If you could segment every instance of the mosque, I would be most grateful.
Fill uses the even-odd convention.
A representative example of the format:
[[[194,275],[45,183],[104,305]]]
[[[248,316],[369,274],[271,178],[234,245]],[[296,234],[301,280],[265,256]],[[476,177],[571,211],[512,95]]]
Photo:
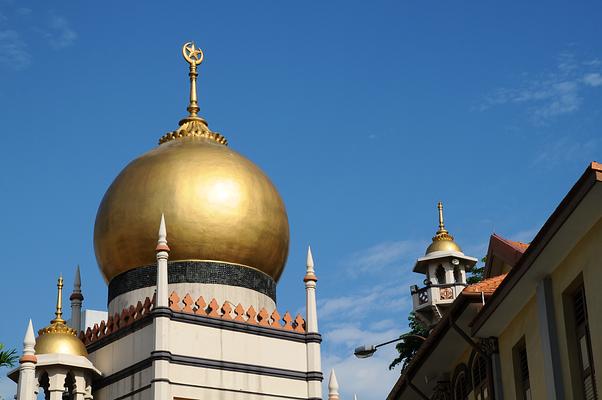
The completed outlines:
[[[189,65],[190,97],[187,116],[179,122],[179,127],[160,138],[158,146],[131,162],[116,178],[106,192],[99,207],[94,228],[94,247],[99,267],[108,285],[108,312],[82,312],[83,295],[78,271],[70,297],[71,319],[63,318],[63,280],[59,277],[55,318],[35,335],[31,320],[27,328],[20,365],[8,374],[18,384],[16,400],[82,400],[251,399],[322,399],[321,341],[316,304],[316,277],[312,255],[309,248],[304,280],[306,303],[305,317],[277,310],[276,288],[287,258],[289,243],[289,225],[284,203],[268,177],[253,163],[229,147],[225,137],[211,130],[199,113],[196,89],[197,68],[203,60],[203,52],[191,42],[184,45],[182,53]],[[333,370],[330,375],[328,400],[338,400],[338,384]]]

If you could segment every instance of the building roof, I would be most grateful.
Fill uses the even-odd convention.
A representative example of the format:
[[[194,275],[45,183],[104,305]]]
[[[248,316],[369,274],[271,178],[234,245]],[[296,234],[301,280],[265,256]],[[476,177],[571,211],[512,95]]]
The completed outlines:
[[[472,333],[476,334],[529,269],[550,242],[559,231],[598,182],[602,182],[602,163],[592,162],[553,212],[514,266],[500,285],[499,288],[479,313],[474,321]]]
[[[471,294],[479,294],[483,293],[485,294],[492,295],[505,278],[506,278],[507,274],[503,274],[491,278],[485,279],[477,283],[469,285],[463,290],[462,294],[468,295]]]
[[[490,251],[492,242],[500,244],[513,249],[517,256],[510,273],[489,278],[475,284],[467,286],[456,299],[448,312],[434,328],[419,349],[388,395],[387,400],[396,399],[408,386],[413,387],[412,380],[422,365],[434,350],[439,342],[450,328],[452,322],[459,317],[468,304],[473,303],[479,298],[487,300],[471,325],[473,335],[478,329],[495,310],[496,305],[500,303],[516,283],[523,275],[525,271],[550,240],[550,238],[568,218],[596,182],[602,182],[602,163],[592,162],[577,182],[565,197],[540,230],[531,244],[508,240],[498,235],[492,235],[490,243]]]
[[[467,286],[454,301],[451,307],[441,320],[437,323],[426,339],[422,344],[388,395],[387,400],[397,399],[397,395],[402,393],[408,386],[412,386],[411,381],[420,368],[423,363],[431,354],[448,331],[451,326],[450,320],[455,322],[462,314],[468,305],[475,302],[480,303],[485,298],[489,298],[507,275],[501,275],[493,278],[486,279],[480,282],[473,284]]]
[[[517,241],[513,241],[505,238],[495,233],[493,233],[490,238],[485,265],[484,277],[489,277],[503,273],[493,266],[501,262],[513,268],[529,246],[529,244]]]

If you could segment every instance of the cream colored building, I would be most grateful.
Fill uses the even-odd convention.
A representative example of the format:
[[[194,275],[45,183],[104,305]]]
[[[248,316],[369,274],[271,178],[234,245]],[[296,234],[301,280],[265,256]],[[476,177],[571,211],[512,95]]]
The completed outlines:
[[[191,43],[186,43],[181,52],[189,64],[190,90],[189,114],[179,122],[179,128],[162,136],[157,147],[131,162],[117,177],[107,191],[99,207],[94,230],[94,244],[98,263],[108,285],[108,311],[104,313],[82,311],[83,296],[78,270],[71,299],[71,321],[63,319],[62,295],[63,281],[59,278],[56,316],[35,336],[31,321],[27,329],[20,366],[8,374],[18,385],[17,400],[47,399],[52,400],[145,400],[192,399],[255,400],[266,399],[322,400],[322,373],[316,297],[316,277],[312,255],[308,249],[303,291],[300,283],[300,301],[305,300],[305,317],[277,310],[276,285],[284,269],[289,247],[289,225],[283,201],[268,177],[253,163],[229,147],[224,136],[209,129],[207,122],[200,117],[196,91],[197,68],[205,55]],[[328,399],[339,399],[337,378],[332,371]]]
[[[467,287],[454,299],[390,392],[388,399],[521,399],[598,399],[602,388],[601,374],[597,369],[602,368],[602,262],[602,164],[593,162],[586,170],[549,218],[529,245],[510,241],[493,234],[489,246],[484,281]]]

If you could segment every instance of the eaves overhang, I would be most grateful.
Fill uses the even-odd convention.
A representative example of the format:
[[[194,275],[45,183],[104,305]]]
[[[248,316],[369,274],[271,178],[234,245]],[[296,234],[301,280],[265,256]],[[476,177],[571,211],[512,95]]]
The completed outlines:
[[[469,325],[481,307],[483,299],[489,299],[490,293],[462,293],[455,301],[445,316],[438,322],[395,384],[386,400],[402,400],[416,397],[409,394],[414,392],[413,386],[429,396],[436,383],[438,375],[447,371],[451,368],[451,364],[470,346],[453,327],[454,323],[469,334]]]
[[[472,336],[497,336],[507,325],[515,314],[525,306],[534,293],[538,282],[556,268],[558,264],[563,260],[585,234],[602,218],[602,172],[602,164],[593,161],[560,203],[537,234],[523,255],[512,269],[491,298],[485,305],[472,323]],[[490,318],[495,314],[496,318]],[[509,296],[512,291],[513,295]]]
[[[474,266],[478,261],[478,259],[473,257],[467,256],[464,253],[455,251],[436,251],[422,257],[418,258],[413,268],[413,272],[420,273],[426,273],[426,269],[428,265],[434,260],[439,260],[457,258],[465,261],[466,265],[470,268]]]

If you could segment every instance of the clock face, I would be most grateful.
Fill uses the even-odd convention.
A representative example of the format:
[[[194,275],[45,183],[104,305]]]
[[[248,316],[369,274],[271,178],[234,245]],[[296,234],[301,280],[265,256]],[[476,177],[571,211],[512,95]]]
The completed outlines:
[[[457,259],[452,259],[451,263],[454,265],[459,265],[459,260]]]

